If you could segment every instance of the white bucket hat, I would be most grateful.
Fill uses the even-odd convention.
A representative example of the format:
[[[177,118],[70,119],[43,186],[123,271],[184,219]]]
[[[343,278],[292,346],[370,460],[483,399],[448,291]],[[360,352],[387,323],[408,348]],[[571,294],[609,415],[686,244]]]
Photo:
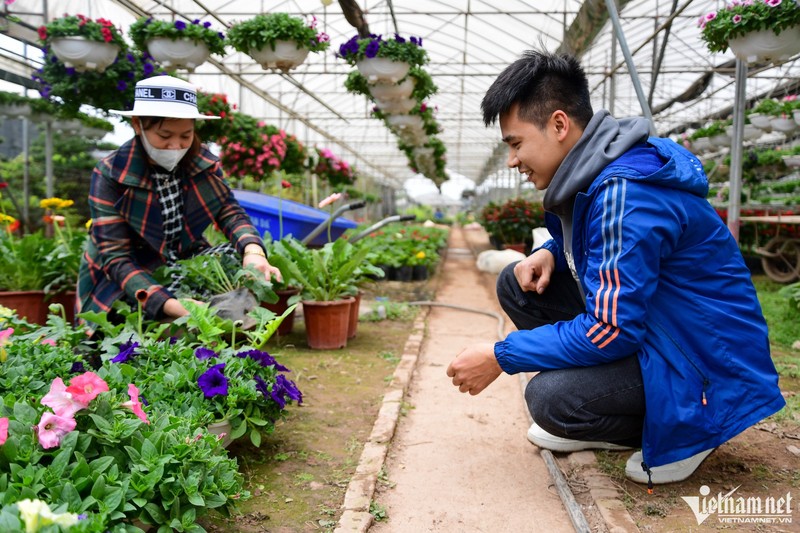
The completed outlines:
[[[197,106],[197,95],[195,86],[181,79],[165,75],[161,75],[145,79],[138,82],[135,87],[135,99],[133,109],[129,111],[115,110],[109,110],[110,112],[124,116],[147,117],[145,116],[185,119],[206,120],[218,119],[222,117],[204,115],[199,112]]]

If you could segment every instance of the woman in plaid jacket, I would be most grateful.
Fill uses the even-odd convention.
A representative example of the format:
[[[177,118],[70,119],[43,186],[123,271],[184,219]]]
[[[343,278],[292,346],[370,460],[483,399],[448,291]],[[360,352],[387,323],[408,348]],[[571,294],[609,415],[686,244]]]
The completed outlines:
[[[187,82],[168,76],[158,76],[137,82],[133,111],[115,111],[131,118],[136,136],[98,163],[93,172],[88,200],[92,219],[89,243],[83,257],[78,283],[78,311],[109,311],[116,300],[141,301],[145,312],[150,318],[175,318],[188,313],[182,304],[151,276],[159,266],[202,253],[210,247],[202,234],[209,225],[216,224],[230,241],[230,247],[242,255],[244,266],[253,265],[268,277],[280,278],[280,272],[267,261],[262,239],[233,195],[224,178],[220,162],[200,141],[194,132],[194,121],[218,118],[201,115],[196,108],[196,88]]]

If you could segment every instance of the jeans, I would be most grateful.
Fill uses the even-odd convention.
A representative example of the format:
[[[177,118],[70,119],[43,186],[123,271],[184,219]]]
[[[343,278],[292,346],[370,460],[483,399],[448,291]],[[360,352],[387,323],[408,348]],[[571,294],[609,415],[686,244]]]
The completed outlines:
[[[645,410],[644,388],[638,359],[635,354],[613,362],[587,367],[577,367],[539,372],[527,385],[525,393],[526,402],[535,423],[549,433],[559,437],[584,441],[602,441],[640,448]],[[543,294],[522,291],[513,273],[514,264],[510,264],[499,274],[497,281],[497,294],[501,306],[519,330],[528,330],[560,321],[570,320],[585,311],[585,304],[575,281],[569,272],[554,272],[549,285]]]

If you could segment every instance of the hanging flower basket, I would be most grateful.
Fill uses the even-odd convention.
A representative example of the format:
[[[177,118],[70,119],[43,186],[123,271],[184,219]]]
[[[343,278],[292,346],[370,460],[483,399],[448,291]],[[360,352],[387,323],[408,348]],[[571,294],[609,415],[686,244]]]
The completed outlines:
[[[770,29],[752,32],[730,40],[728,44],[730,48],[737,57],[748,62],[775,62],[787,59],[800,51],[800,25],[783,30],[779,34]]]
[[[260,49],[251,49],[248,54],[266,70],[272,69],[286,72],[297,67],[303,63],[310,52],[309,48],[303,46],[299,43],[294,41],[277,40],[274,44],[274,50],[269,44]]]
[[[754,140],[760,137],[764,133],[761,129],[757,127],[752,124],[745,124],[743,130],[743,140]],[[733,126],[729,126],[726,130],[727,135],[731,138],[733,138]]]
[[[731,143],[731,138],[727,134],[723,133],[708,138],[712,146],[719,148],[730,147]]]
[[[771,118],[770,116],[758,113],[752,113],[747,116],[751,124],[765,132],[771,132],[772,127],[771,124]]]
[[[389,115],[386,119],[390,127],[401,130],[405,129],[422,131],[423,123],[422,117],[415,115]]]
[[[401,100],[376,101],[376,106],[381,112],[389,114],[398,114],[400,115],[407,114],[417,106],[418,102],[412,99],[403,99]]]
[[[147,42],[147,49],[153,59],[164,67],[170,70],[177,69],[187,69],[190,73],[207,60],[210,55],[210,51],[205,44],[188,39],[171,40],[170,38],[154,38]]]
[[[790,134],[796,130],[797,126],[794,119],[787,116],[782,116],[780,117],[772,117],[770,123],[771,121],[771,126],[774,131],[786,134],[786,135]]]
[[[411,66],[408,62],[396,61],[380,57],[362,59],[355,64],[362,75],[366,77],[369,83],[374,84],[381,82],[388,83],[396,83],[406,76]]]
[[[796,125],[797,123],[799,127],[800,125],[800,109],[797,109],[793,111],[793,117],[795,121]]]
[[[51,43],[51,49],[54,55],[68,68],[73,68],[80,73],[91,69],[101,73],[115,61],[120,49],[116,44],[94,41],[78,36],[66,37],[54,38]]]
[[[369,92],[375,100],[384,101],[388,101],[408,99],[411,95],[415,86],[415,78],[408,76],[398,83],[378,83],[369,85]]]
[[[20,118],[30,116],[32,111],[29,104],[21,103],[0,103],[0,116],[8,118]]]

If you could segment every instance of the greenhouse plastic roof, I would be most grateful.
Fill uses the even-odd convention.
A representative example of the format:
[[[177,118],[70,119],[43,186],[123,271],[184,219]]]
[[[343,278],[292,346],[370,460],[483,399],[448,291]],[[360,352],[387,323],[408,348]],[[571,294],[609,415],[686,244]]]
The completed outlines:
[[[447,171],[481,183],[505,166],[506,150],[500,143],[499,127],[484,127],[479,103],[488,87],[502,70],[528,48],[571,51],[578,54],[589,77],[594,109],[606,108],[619,117],[643,114],[622,52],[612,46],[613,30],[603,1],[443,0],[369,0],[357,2],[373,34],[421,37],[431,60],[425,67],[440,90],[427,101],[438,109],[436,119],[443,128],[438,136],[447,146]],[[398,187],[414,176],[405,155],[398,149],[396,138],[378,119],[371,117],[372,102],[344,90],[344,80],[352,68],[334,55],[340,44],[356,34],[337,1],[326,7],[320,0],[48,0],[19,0],[1,9],[18,16],[33,29],[43,22],[42,11],[47,4],[50,19],[69,13],[108,18],[125,30],[138,16],[200,18],[224,32],[228,24],[262,13],[281,11],[316,18],[321,29],[330,35],[332,46],[325,54],[311,54],[304,64],[287,75],[264,70],[245,55],[231,51],[224,59],[205,63],[187,78],[208,92],[224,92],[245,113],[281,127],[305,143],[328,148],[380,183]],[[733,54],[710,54],[700,39],[696,20],[707,12],[724,6],[723,2],[704,0],[618,0],[621,25],[644,94],[649,100],[658,134],[667,135],[700,125],[710,117],[729,114],[734,99]],[[796,57],[782,64],[751,67],[746,88],[748,100],[797,92],[800,65]],[[40,61],[41,53],[33,47],[19,44],[27,38],[17,30],[15,40],[0,36],[0,71],[8,81],[10,72],[27,77]],[[9,27],[0,17],[0,31]],[[34,45],[35,33],[27,36]]]

